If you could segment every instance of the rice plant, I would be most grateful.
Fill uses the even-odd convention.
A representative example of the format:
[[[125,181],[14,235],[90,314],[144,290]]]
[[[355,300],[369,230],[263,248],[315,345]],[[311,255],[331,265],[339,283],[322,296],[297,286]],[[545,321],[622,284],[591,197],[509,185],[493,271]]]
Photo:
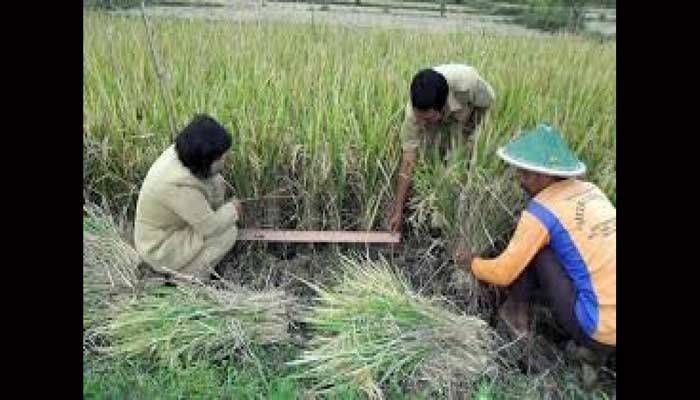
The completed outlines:
[[[83,259],[84,277],[88,283],[106,285],[112,288],[122,288],[135,289],[138,281],[138,266],[140,262],[140,257],[134,248],[128,243],[120,229],[109,212],[93,204],[88,204],[83,206],[84,215],[83,220]]]
[[[392,198],[400,152],[399,131],[411,76],[420,68],[447,62],[461,62],[475,65],[496,90],[497,100],[465,161],[449,160],[443,170],[428,163],[417,165],[414,213],[424,212],[446,221],[452,233],[461,222],[452,217],[459,197],[458,185],[476,188],[476,182],[494,182],[506,169],[495,155],[496,148],[511,139],[516,131],[547,121],[561,128],[577,154],[588,164],[591,179],[614,198],[616,188],[615,169],[615,42],[601,43],[574,37],[527,38],[467,33],[432,33],[405,31],[398,35],[383,29],[360,30],[330,25],[315,26],[286,24],[230,23],[212,21],[152,19],[156,51],[166,70],[165,78],[173,104],[167,107],[159,92],[143,24],[140,19],[85,12],[84,71],[85,161],[84,180],[93,193],[129,206],[132,213],[139,187],[151,162],[171,143],[167,109],[171,108],[178,129],[197,112],[211,113],[238,136],[225,175],[243,198],[257,198],[280,191],[289,195],[296,229],[379,229]],[[492,236],[510,216],[481,200],[477,204],[487,206],[470,237],[484,236],[484,226]],[[444,170],[455,176],[448,185],[442,180]],[[481,177],[470,184],[467,169]],[[476,205],[468,212],[482,214]]]
[[[138,266],[140,262],[140,257],[136,251],[125,239],[121,230],[108,210],[91,203],[86,203],[83,208],[83,318],[85,345],[89,347],[93,347],[91,342],[94,338],[94,328],[104,321],[105,311],[112,303],[135,293],[139,283],[139,277]]]
[[[338,281],[332,288],[325,288],[309,283],[317,292],[318,302],[310,308],[304,320],[310,327],[314,335],[304,353],[289,365],[301,367],[298,378],[312,381],[315,392],[324,394],[345,386],[359,385],[369,398],[383,398],[383,385],[392,380],[397,380],[407,386],[426,386],[435,391],[448,390],[454,385],[467,384],[496,367],[495,346],[498,340],[484,320],[451,311],[443,302],[418,296],[409,286],[406,280],[385,261],[361,261],[342,256]]]
[[[255,357],[253,348],[258,345],[282,344],[290,339],[289,329],[290,319],[295,309],[295,299],[279,290],[253,291],[243,288],[223,290],[199,285],[183,285],[176,287],[161,287],[149,290],[131,302],[119,304],[111,309],[109,321],[99,330],[109,339],[109,345],[102,350],[110,356],[125,359],[149,359],[168,366],[185,366],[199,361],[212,362],[232,357]]]

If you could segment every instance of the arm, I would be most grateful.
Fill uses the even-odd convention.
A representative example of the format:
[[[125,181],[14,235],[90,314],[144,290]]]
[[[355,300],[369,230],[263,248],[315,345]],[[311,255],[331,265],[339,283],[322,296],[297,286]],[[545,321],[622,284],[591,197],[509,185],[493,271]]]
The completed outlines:
[[[468,120],[464,123],[464,127],[466,131],[470,133],[474,132],[481,123],[482,122],[488,108],[475,107],[472,112]]]
[[[211,184],[210,182],[212,192],[211,205],[214,210],[216,210],[224,204],[226,192],[226,184],[224,179],[221,174],[216,174],[211,180]]]
[[[215,211],[210,206],[204,194],[194,187],[186,186],[177,186],[162,196],[163,201],[171,210],[192,226],[194,230],[202,234],[206,238],[219,234],[227,229],[238,221],[239,215],[239,211],[235,200],[224,204]]]
[[[403,207],[405,203],[408,190],[410,184],[416,161],[416,149],[404,149],[402,153],[401,163],[395,195],[394,203],[392,207],[393,211],[389,223],[389,229],[392,231],[397,231],[400,227],[403,215]]]
[[[421,129],[416,122],[410,102],[406,105],[405,114],[405,118],[402,126],[400,135],[402,148],[401,162],[396,190],[390,218],[388,223],[390,231],[397,231],[401,225],[403,214],[403,210],[414,169],[416,164],[417,150],[420,141],[419,134]]]
[[[468,132],[472,132],[480,125],[484,118],[486,113],[491,106],[495,98],[495,93],[489,84],[481,79],[477,81],[472,102],[472,111],[470,117],[465,123],[465,127]]]
[[[495,93],[493,89],[490,84],[482,79],[479,79],[477,82],[473,100],[473,107],[478,108],[485,109],[489,109],[493,103],[495,99]]]
[[[515,280],[535,256],[549,241],[549,234],[545,226],[536,218],[525,210],[519,222],[513,237],[505,251],[495,259],[488,260],[477,257],[471,262],[471,270],[478,279],[500,286],[508,286]]]

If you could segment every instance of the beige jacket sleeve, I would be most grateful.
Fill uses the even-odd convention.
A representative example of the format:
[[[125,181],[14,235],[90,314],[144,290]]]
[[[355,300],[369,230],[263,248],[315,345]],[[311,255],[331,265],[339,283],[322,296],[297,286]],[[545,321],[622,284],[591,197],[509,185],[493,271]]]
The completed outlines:
[[[201,233],[205,239],[219,234],[227,229],[237,222],[239,217],[236,208],[233,203],[229,202],[224,204],[216,211],[212,210],[206,198],[199,188],[187,185],[178,185],[168,193],[161,197],[168,207],[194,228],[194,230]]]
[[[226,184],[224,179],[221,174],[217,174],[211,178],[209,191],[211,191],[211,204],[213,209],[217,210],[224,204],[226,192]]]

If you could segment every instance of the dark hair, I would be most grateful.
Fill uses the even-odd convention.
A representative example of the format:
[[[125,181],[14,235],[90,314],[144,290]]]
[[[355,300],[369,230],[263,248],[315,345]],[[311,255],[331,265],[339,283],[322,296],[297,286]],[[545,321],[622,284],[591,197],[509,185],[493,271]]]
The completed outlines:
[[[412,107],[422,111],[432,109],[440,112],[446,103],[449,88],[446,80],[443,75],[432,69],[422,69],[414,76],[410,86],[411,98]]]
[[[211,173],[211,167],[212,163],[222,156],[232,146],[232,138],[230,133],[220,124],[208,115],[196,115],[193,119],[178,135],[175,140],[175,149],[179,159],[194,175],[201,179],[208,178]]]

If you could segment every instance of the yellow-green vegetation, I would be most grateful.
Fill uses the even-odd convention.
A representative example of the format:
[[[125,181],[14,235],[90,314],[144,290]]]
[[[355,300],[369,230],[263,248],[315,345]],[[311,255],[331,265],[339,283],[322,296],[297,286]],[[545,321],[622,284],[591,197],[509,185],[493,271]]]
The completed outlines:
[[[546,120],[559,128],[591,172],[588,178],[599,184],[614,201],[616,190],[615,165],[616,132],[615,117],[616,43],[602,44],[575,37],[528,38],[462,33],[430,33],[373,29],[361,30],[325,25],[292,25],[153,19],[154,45],[167,93],[162,97],[143,21],[137,18],[115,17],[86,12],[84,22],[84,180],[91,192],[134,207],[139,185],[153,160],[172,142],[167,110],[171,107],[176,129],[183,127],[196,112],[211,113],[237,136],[225,175],[241,197],[254,197],[282,191],[292,195],[297,228],[361,229],[381,227],[392,195],[400,150],[399,131],[410,80],[417,69],[445,62],[461,62],[475,65],[496,90],[497,100],[473,148],[466,148],[446,166],[421,162],[416,173],[416,204],[430,205],[430,210],[456,226],[454,202],[430,199],[457,199],[471,177],[488,182],[498,179],[506,166],[495,157],[495,149],[512,138],[515,132]],[[501,225],[508,215],[504,210],[484,221],[488,230]],[[479,214],[479,209],[471,208],[470,215]]]

